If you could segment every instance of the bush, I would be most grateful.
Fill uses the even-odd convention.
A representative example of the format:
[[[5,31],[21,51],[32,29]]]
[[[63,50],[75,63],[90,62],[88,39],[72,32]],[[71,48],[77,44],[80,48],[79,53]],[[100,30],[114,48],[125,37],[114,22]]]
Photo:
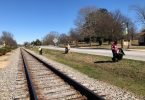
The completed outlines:
[[[4,48],[6,52],[9,52],[13,49],[9,46],[8,46],[4,47]]]
[[[4,55],[8,52],[9,52],[13,49],[11,47],[8,46],[0,48],[0,56]]]
[[[0,56],[7,54],[6,53],[6,52],[5,48],[0,48]]]
[[[0,56],[7,54],[6,53],[11,51],[12,50],[18,48],[16,47],[5,46],[5,47],[0,48]]]

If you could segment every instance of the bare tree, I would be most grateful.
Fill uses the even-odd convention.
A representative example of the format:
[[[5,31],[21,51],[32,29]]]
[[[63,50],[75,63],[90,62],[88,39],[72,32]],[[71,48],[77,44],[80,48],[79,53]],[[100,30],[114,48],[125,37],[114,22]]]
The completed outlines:
[[[68,36],[65,34],[63,33],[59,35],[59,42],[60,44],[64,44],[68,43]]]
[[[131,27],[129,31],[129,36],[130,34],[129,38],[132,40],[134,40],[134,39],[136,35],[136,28],[135,27]]]
[[[102,39],[108,40],[109,42],[109,43],[114,40],[120,40],[124,38],[123,33],[124,29],[122,24],[125,23],[126,23],[127,27],[128,27],[128,31],[131,33],[130,29],[131,30],[132,28],[132,32],[133,34],[133,29],[136,29],[133,27],[133,23],[130,20],[130,19],[125,16],[118,10],[117,10],[113,12],[109,12],[107,9],[103,8],[89,7],[90,8],[86,7],[87,8],[82,8],[79,13],[79,18],[77,20],[76,29],[78,29],[78,32],[76,32],[81,34],[79,35],[84,35],[82,36],[88,39],[86,40],[89,40],[91,46],[91,44],[92,38],[96,37],[98,39],[100,46],[102,43]]]
[[[118,40],[123,38],[122,34],[123,36],[123,29],[122,25],[124,21],[124,17],[125,18],[120,11],[121,10],[117,10],[113,12],[111,12],[111,14],[113,19],[112,20],[110,23],[110,28],[111,26],[110,30],[109,37],[111,40]]]
[[[145,25],[145,7],[136,6],[135,4],[135,6],[131,6],[132,9],[135,10],[137,15],[138,21]]]
[[[77,47],[78,45],[78,41],[81,40],[81,36],[78,30],[76,29],[71,29],[69,33],[70,37],[73,42],[74,40]]]
[[[123,39],[130,41],[128,40],[133,39],[134,36],[136,31],[135,25],[131,20],[131,19],[126,16],[125,16],[118,10],[116,10],[116,11],[112,13],[113,18],[115,23],[113,24],[112,24],[114,28],[113,27],[114,31],[110,34],[115,38],[113,39],[121,40],[121,45],[123,48]],[[117,39],[116,37],[117,35]]]
[[[78,28],[82,28],[83,26],[86,22],[86,17],[91,13],[95,11],[96,11],[97,8],[94,6],[90,6],[82,8],[81,8],[78,14],[77,18],[75,22],[75,24]]]
[[[84,19],[84,22],[82,22],[79,28],[80,29],[80,33],[86,37],[88,37],[90,42],[90,46],[91,44],[91,37],[95,37],[100,40],[98,40],[100,45],[102,44],[102,38],[107,38],[112,40],[113,38],[117,38],[117,34],[122,33],[118,31],[121,31],[121,25],[118,21],[118,16],[115,15],[109,12],[108,11],[108,10],[104,8],[94,9],[91,10],[87,8],[84,9],[83,10],[83,15],[85,15],[83,19]],[[85,13],[87,14],[84,14]]]
[[[2,39],[0,37],[0,45],[4,44],[3,43]]]
[[[118,36],[118,34],[121,34],[121,19],[120,21],[121,14],[120,12],[110,13],[107,9],[103,8],[87,7],[86,8],[82,8],[79,13],[80,19],[78,19],[77,27],[79,30],[79,31],[83,36],[88,38],[90,42],[90,46],[91,44],[91,37],[95,37],[100,40],[98,40],[100,45],[102,44],[102,38],[107,38],[111,40],[116,39],[121,36]]]
[[[43,39],[43,44],[46,45],[51,45],[49,44],[54,45],[53,40],[55,38],[57,38],[58,40],[59,34],[60,33],[53,31],[52,31],[46,35]]]
[[[14,40],[13,36],[14,35],[9,32],[4,31],[3,33],[2,31],[2,35],[0,39],[2,42],[6,44],[6,46],[15,47],[17,46],[17,44],[16,40]]]
[[[77,28],[77,31],[82,35],[85,37],[87,37],[91,38],[91,36],[93,32],[94,31],[89,28],[92,28],[90,24],[91,18],[90,17],[91,13],[95,12],[97,9],[97,8],[93,6],[91,7],[87,7],[80,9],[79,13],[78,14],[77,20],[76,20],[75,24]]]

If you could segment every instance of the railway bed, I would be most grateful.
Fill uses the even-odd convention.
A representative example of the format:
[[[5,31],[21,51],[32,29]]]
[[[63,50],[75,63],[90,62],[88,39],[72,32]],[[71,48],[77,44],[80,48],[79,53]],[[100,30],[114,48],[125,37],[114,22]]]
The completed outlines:
[[[20,82],[17,84],[23,84],[24,86],[23,88],[26,92],[23,98],[39,100],[78,100],[103,100],[103,98],[87,88],[82,85],[74,80],[75,79],[72,79],[68,76],[65,74],[54,68],[44,61],[43,61],[27,51],[23,49],[21,49],[21,60],[20,60],[23,65],[22,64],[20,65],[26,69],[21,69],[21,72],[26,74],[27,81],[22,76],[25,75],[20,73],[20,77],[22,77],[22,79],[24,79],[24,82]],[[18,97],[17,97],[18,99],[20,98]],[[21,85],[20,87],[22,87]]]

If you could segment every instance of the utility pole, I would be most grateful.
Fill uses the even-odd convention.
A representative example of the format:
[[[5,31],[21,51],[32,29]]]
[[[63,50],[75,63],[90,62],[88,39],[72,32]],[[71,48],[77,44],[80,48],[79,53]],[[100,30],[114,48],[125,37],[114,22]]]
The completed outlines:
[[[128,34],[128,22],[124,23],[123,21],[122,26],[123,24],[123,30],[124,30],[121,42],[121,46],[123,49],[124,45],[124,36]],[[130,44],[129,46],[129,39],[127,37],[128,43],[127,49],[128,47],[129,49]],[[124,28],[124,26],[125,26],[125,27]]]
[[[127,37],[128,43],[127,49],[131,48],[130,47],[131,43],[130,37]],[[126,24],[126,35],[129,34],[128,21]]]
[[[121,48],[124,48],[124,39],[125,29],[124,25],[125,27],[125,23],[123,22],[122,24],[123,30],[121,42]]]

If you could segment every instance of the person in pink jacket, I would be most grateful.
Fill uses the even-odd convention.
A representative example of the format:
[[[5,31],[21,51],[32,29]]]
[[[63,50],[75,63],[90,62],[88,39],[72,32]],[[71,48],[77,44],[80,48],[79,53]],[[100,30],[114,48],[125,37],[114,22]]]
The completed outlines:
[[[111,46],[111,51],[112,49],[113,56],[112,60],[115,62],[116,61],[118,61],[117,57],[119,50],[117,45],[117,41],[114,41]]]

